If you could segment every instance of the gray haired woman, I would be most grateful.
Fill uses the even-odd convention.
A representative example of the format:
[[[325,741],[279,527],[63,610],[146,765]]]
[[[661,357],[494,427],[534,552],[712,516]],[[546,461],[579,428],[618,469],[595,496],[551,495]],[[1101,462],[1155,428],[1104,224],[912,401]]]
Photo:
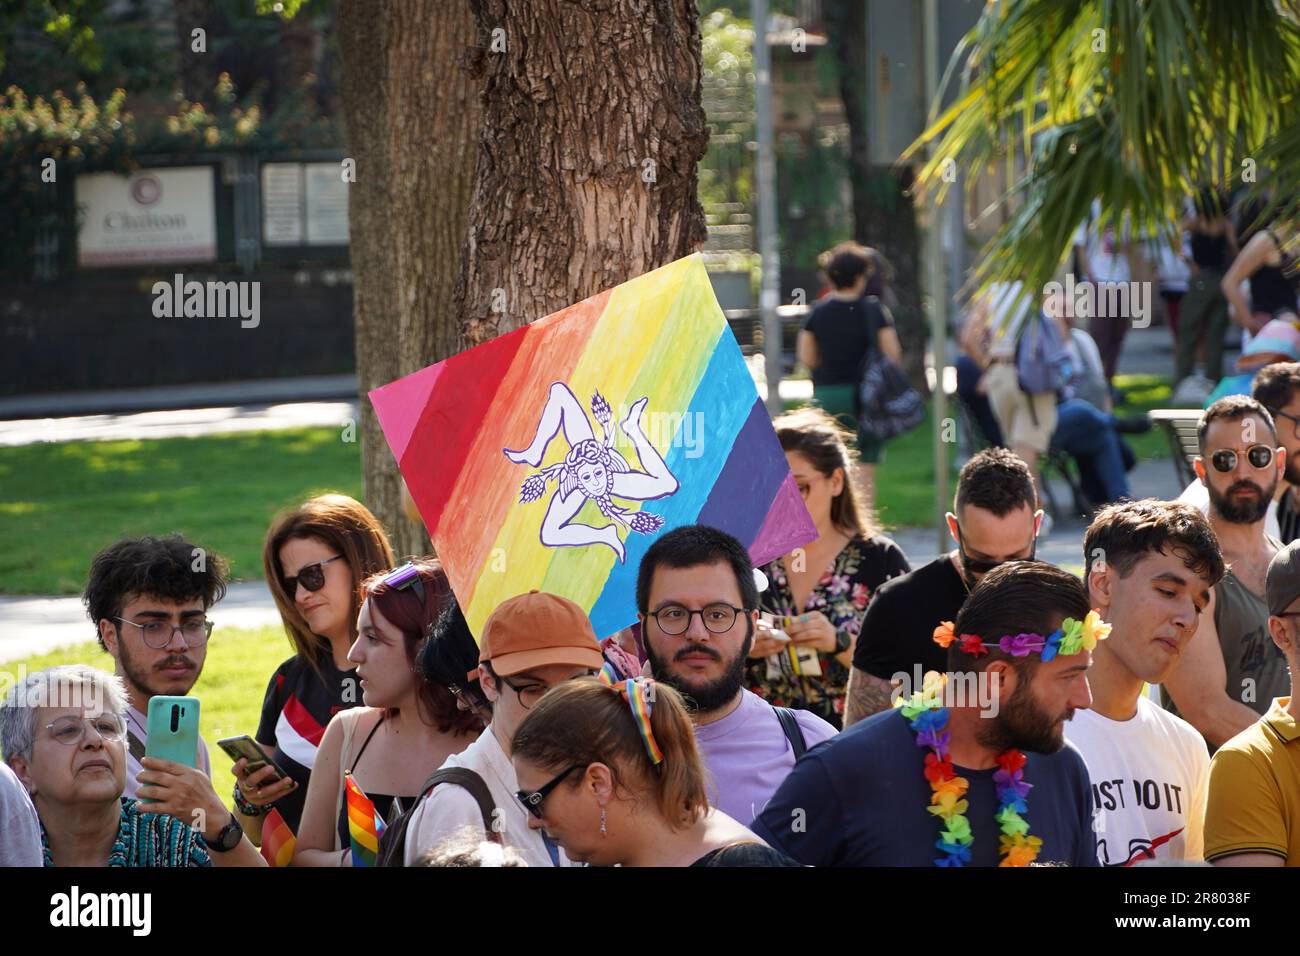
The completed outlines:
[[[143,758],[139,795],[150,800],[145,811],[135,799],[124,797],[126,766],[125,724],[126,694],[120,678],[86,665],[61,665],[30,674],[15,685],[0,706],[0,744],[5,760],[32,796],[40,822],[44,866],[117,866],[126,867],[257,866],[265,863],[242,833],[203,772],[171,761]]]

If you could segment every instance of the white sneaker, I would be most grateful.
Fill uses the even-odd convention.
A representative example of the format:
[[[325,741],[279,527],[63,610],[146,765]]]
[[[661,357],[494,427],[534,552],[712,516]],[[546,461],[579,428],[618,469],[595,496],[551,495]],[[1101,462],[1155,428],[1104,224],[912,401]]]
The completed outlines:
[[[1180,381],[1172,391],[1170,401],[1173,406],[1181,408],[1200,408],[1216,386],[1217,384],[1199,372],[1195,372],[1184,379]]]

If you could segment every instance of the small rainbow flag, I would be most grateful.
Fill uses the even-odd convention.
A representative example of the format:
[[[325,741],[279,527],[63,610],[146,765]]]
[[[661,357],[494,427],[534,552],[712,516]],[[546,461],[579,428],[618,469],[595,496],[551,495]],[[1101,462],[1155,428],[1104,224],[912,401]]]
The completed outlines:
[[[636,620],[635,583],[639,561],[658,533],[695,522],[725,530],[746,544],[755,563],[765,563],[817,537],[744,359],[713,294],[703,260],[697,255],[682,259],[368,393],[473,634],[501,601],[534,588],[568,597],[586,610],[599,637],[611,635]]]
[[[385,824],[373,803],[355,783],[350,773],[344,776],[352,863],[353,867],[375,867],[377,862],[380,837],[385,829]]]
[[[260,853],[271,867],[287,867],[291,864],[296,844],[296,838],[293,832],[277,809],[272,808],[263,819]]]

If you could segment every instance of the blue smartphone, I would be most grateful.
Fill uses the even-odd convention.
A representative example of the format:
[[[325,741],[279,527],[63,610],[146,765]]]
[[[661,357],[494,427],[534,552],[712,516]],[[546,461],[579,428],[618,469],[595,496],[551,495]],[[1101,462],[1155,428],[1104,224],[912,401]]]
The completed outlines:
[[[153,696],[148,703],[146,756],[172,761],[194,768],[198,761],[200,703],[197,698],[186,696]]]

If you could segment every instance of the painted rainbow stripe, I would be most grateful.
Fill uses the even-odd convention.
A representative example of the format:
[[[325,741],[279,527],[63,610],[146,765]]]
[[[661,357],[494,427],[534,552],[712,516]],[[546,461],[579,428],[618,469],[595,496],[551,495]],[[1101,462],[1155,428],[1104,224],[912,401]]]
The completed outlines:
[[[260,852],[270,867],[286,867],[291,864],[296,844],[296,837],[277,809],[272,808],[266,816],[263,825]]]
[[[344,775],[345,782],[348,825],[352,854],[352,866],[357,867],[373,867],[377,865],[379,838],[386,828],[373,803],[355,783],[350,773]]]
[[[716,301],[700,256],[684,258],[368,393],[473,633],[478,634],[490,613],[501,601],[534,588],[567,596],[588,611],[598,636],[611,635],[635,620],[635,580],[640,559],[657,534],[683,524],[702,523],[728,531],[747,545],[756,564],[765,563],[815,538],[816,533],[739,348]],[[609,546],[553,547],[540,543],[540,527],[557,483],[551,482],[540,500],[520,502],[521,484],[532,474],[563,460],[570,447],[562,431],[551,443],[538,469],[509,461],[502,450],[524,448],[532,441],[553,383],[564,383],[587,412],[597,391],[608,401],[616,424],[642,396],[649,400],[641,425],[679,485],[673,494],[650,501],[614,500],[618,506],[662,517],[662,529],[649,534],[620,530],[626,552],[623,562]],[[573,520],[599,527],[611,523],[589,499]],[[636,469],[638,457],[620,432],[618,448]]]

